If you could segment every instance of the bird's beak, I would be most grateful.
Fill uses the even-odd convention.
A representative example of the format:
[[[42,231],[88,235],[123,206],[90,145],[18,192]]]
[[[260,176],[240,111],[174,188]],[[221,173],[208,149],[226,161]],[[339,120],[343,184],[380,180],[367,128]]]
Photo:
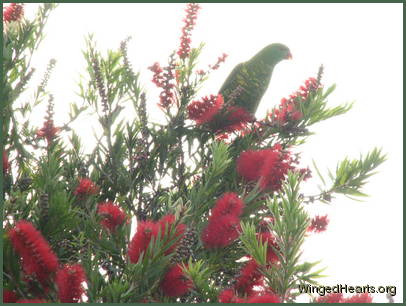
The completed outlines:
[[[286,59],[291,60],[292,58],[292,53],[291,55],[290,51],[286,57]]]

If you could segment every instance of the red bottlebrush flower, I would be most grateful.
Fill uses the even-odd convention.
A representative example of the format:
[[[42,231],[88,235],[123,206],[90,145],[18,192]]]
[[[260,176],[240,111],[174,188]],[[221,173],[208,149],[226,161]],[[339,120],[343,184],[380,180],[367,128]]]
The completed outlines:
[[[17,295],[14,291],[6,289],[3,289],[3,303],[16,303],[17,299]]]
[[[68,264],[59,269],[56,275],[56,282],[58,290],[58,295],[60,302],[65,303],[77,303],[81,302],[81,298],[85,291],[83,286],[83,282],[86,282],[86,276],[83,267],[79,264],[70,265]]]
[[[242,177],[248,181],[254,181],[259,179],[259,173],[263,164],[264,160],[265,151],[263,150],[256,151],[252,150],[247,150],[249,151],[242,152],[239,157],[237,161],[237,171]]]
[[[357,294],[350,297],[346,298],[341,302],[343,303],[372,303],[373,299],[373,297],[367,293],[363,293],[361,294]]]
[[[42,299],[20,299],[15,302],[17,303],[47,303],[47,301]]]
[[[131,262],[136,263],[140,257],[142,253],[146,251],[152,238],[157,238],[159,232],[161,232],[161,239],[165,238],[171,230],[171,226],[175,223],[175,215],[167,215],[163,217],[156,223],[148,221],[138,223],[137,230],[129,245],[128,253]],[[172,253],[177,247],[186,231],[186,224],[177,224],[176,226],[174,239],[177,239],[175,243],[168,248],[164,253],[166,255]]]
[[[9,170],[10,166],[8,158],[8,155],[6,151],[3,151],[2,158],[3,174],[7,173]]]
[[[215,205],[212,209],[210,219],[215,219],[222,216],[226,215],[230,215],[239,217],[242,213],[244,206],[244,202],[240,199],[236,193],[228,192],[230,193],[226,193],[219,199],[218,199]]]
[[[159,220],[158,225],[160,227],[161,231],[161,237],[163,237],[168,234],[171,230],[171,226],[175,223],[175,216],[173,215],[166,215]],[[186,231],[186,225],[184,224],[179,224],[176,226],[175,235],[175,239],[178,239],[177,240],[171,247],[166,250],[164,254],[167,255],[173,252],[177,247]]]
[[[192,31],[194,27],[196,19],[197,19],[197,13],[200,8],[199,4],[194,3],[191,3],[187,4],[186,14],[186,18],[184,20],[184,26],[182,29],[182,34],[181,39],[180,46],[177,53],[181,59],[184,59],[189,56],[190,52],[191,34]]]
[[[263,164],[260,170],[260,177],[259,182],[262,189],[269,189],[273,191],[276,191],[280,189],[283,181],[288,172],[289,169],[292,169],[290,162],[289,154],[282,153],[280,150],[271,150],[266,152],[266,157]]]
[[[129,258],[132,263],[137,263],[142,253],[146,251],[152,238],[157,236],[158,230],[158,225],[154,223],[149,221],[139,222],[137,226],[137,230],[129,245],[128,252]]]
[[[53,120],[46,120],[44,123],[42,128],[37,131],[37,137],[44,138],[46,139],[48,144],[50,144],[54,138],[55,138],[57,133],[59,133],[60,130],[61,129],[54,126]]]
[[[273,248],[274,248],[278,249],[278,245],[276,243],[275,236],[274,238],[273,234],[268,231],[269,232],[261,232],[257,234],[259,240],[260,238],[262,242],[267,244],[267,262],[273,264],[271,263],[275,263],[279,262],[279,258],[275,252]]]
[[[167,234],[168,231],[169,233],[170,228],[175,222],[176,220],[175,215],[171,214],[169,214],[164,216],[158,221],[161,231],[161,235],[163,235]]]
[[[261,285],[263,278],[262,274],[258,271],[259,265],[254,259],[250,259],[244,266],[241,270],[239,275],[236,279],[235,285],[234,286],[237,291],[243,294],[251,295],[255,292],[253,290],[254,286]]]
[[[253,296],[249,298],[244,302],[246,303],[281,303],[280,299],[277,295],[270,293],[265,293],[265,294]]]
[[[243,178],[249,181],[258,181],[262,189],[269,189],[273,191],[279,190],[285,177],[287,174],[288,170],[293,168],[290,164],[291,160],[289,154],[282,152],[280,146],[276,145],[271,149],[258,150],[256,151],[250,150],[241,153],[237,161],[237,171]]]
[[[37,231],[31,223],[24,220],[16,222],[16,226],[8,231],[8,235],[15,251],[19,254],[22,259],[22,264],[24,272],[29,275],[35,275],[39,281],[44,285],[49,278],[50,274],[56,271],[58,266],[58,260],[56,256],[52,251],[49,245],[38,230]]]
[[[74,192],[74,195],[81,197],[88,195],[94,195],[98,193],[99,189],[99,187],[95,185],[96,184],[89,179],[87,178],[81,178],[78,186]]]
[[[288,169],[279,164],[280,162],[280,155],[279,151],[269,150],[265,150],[267,151],[263,151],[263,155],[265,158],[261,167],[258,174],[259,174],[260,179],[259,179],[261,187],[265,190],[266,186],[271,184],[275,187],[272,189],[276,190],[279,189],[281,182]],[[279,172],[281,170],[286,172],[282,174],[282,180]]]
[[[218,298],[218,302],[223,303],[235,303],[236,296],[234,290],[232,289],[225,289],[219,294]]]
[[[343,299],[343,295],[340,293],[329,293],[331,294],[326,294],[328,295],[318,297],[315,302],[318,303],[341,303]]]
[[[3,8],[3,21],[6,22],[17,21],[21,20],[24,14],[24,11],[23,4],[17,3],[11,3],[8,6]]]
[[[326,215],[324,216],[316,216],[312,219],[311,224],[308,228],[307,230],[310,231],[317,232],[317,233],[325,231],[329,222],[328,216]]]
[[[196,121],[196,124],[199,125],[206,123],[212,120],[222,107],[224,102],[222,95],[216,95],[218,96],[211,95],[208,97],[203,97],[201,101],[194,101],[188,105],[187,109],[188,111],[188,115],[190,119]]]
[[[103,203],[99,203],[97,211],[99,215],[103,217],[102,221],[101,219],[101,224],[110,231],[113,232],[126,221],[127,217],[124,211],[117,205],[115,205],[111,202],[107,202]]]
[[[248,122],[254,121],[254,117],[248,112],[243,108],[239,107],[232,106],[227,109],[223,127],[219,130],[224,130],[228,132],[232,132],[239,131],[245,128]]]
[[[193,284],[186,276],[182,270],[182,264],[177,264],[169,269],[169,270],[165,275],[160,285],[160,286],[165,296],[176,297],[182,296],[188,292],[192,288]]]
[[[205,229],[203,230],[201,238],[205,247],[210,249],[211,248],[221,248],[230,245],[233,241],[239,237],[240,225],[240,220],[238,217],[230,215],[227,215],[211,219]]]

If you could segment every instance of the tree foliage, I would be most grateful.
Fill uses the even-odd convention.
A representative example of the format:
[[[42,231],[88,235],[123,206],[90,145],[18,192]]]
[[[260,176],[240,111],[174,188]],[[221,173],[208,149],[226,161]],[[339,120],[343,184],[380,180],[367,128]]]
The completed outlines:
[[[78,102],[70,104],[69,121],[56,127],[53,118],[54,99],[46,86],[56,61],[50,60],[41,85],[31,84],[30,79],[35,70],[31,65],[31,57],[42,40],[46,21],[55,4],[41,4],[36,19],[28,20],[23,18],[4,20],[2,98],[3,188],[4,211],[3,216],[3,294],[10,300],[39,300],[50,302],[211,302],[224,301],[225,291],[231,289],[233,301],[254,301],[256,297],[293,303],[299,294],[298,284],[316,284],[322,272],[317,263],[304,262],[300,257],[312,221],[303,204],[316,201],[330,202],[336,193],[355,198],[365,196],[362,189],[368,179],[386,158],[378,148],[356,160],[346,158],[338,163],[335,173],[329,172],[331,184],[327,184],[314,162],[313,167],[326,187],[319,195],[309,196],[301,193],[301,183],[310,178],[310,170],[300,166],[300,147],[313,133],[313,125],[350,111],[352,103],[330,108],[326,99],[334,92],[335,85],[325,88],[322,84],[322,68],[288,99],[284,99],[261,120],[245,121],[238,118],[231,127],[213,130],[208,116],[221,108],[232,107],[232,99],[223,102],[217,93],[205,98],[199,96],[199,90],[225,59],[224,55],[206,69],[200,69],[198,61],[204,46],[192,48],[190,40],[199,5],[188,4],[180,47],[170,55],[164,68],[157,63],[151,66],[153,81],[160,91],[160,98],[148,97],[139,79],[140,73],[133,70],[127,54],[128,37],[116,50],[100,51],[93,36],[88,36],[83,54],[87,64],[79,82]],[[90,153],[83,150],[83,138],[71,125],[77,120],[85,120],[85,112],[90,112],[97,122],[94,144]],[[43,127],[31,126],[30,114],[41,104],[48,105]],[[44,273],[43,266],[51,255],[43,251],[47,243],[58,260],[58,269]],[[164,120],[153,123],[147,111],[147,105],[158,101]],[[206,115],[206,122],[191,120],[190,112],[193,102],[200,115]],[[19,99],[24,91],[34,93],[28,102]],[[34,230],[24,225],[25,219],[45,240],[38,240]]]

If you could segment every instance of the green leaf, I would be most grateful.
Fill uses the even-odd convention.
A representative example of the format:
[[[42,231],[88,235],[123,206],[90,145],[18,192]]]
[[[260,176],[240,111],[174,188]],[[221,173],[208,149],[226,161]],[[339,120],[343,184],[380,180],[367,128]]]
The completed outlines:
[[[315,169],[318,175],[318,176],[323,183],[324,186],[326,186],[326,183],[319,170],[314,160],[312,158],[312,162]]]

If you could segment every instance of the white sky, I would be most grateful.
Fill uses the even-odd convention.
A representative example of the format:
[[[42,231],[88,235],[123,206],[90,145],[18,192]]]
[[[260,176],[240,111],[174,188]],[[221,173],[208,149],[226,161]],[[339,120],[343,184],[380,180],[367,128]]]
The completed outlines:
[[[321,170],[334,169],[337,162],[347,156],[355,158],[376,146],[381,147],[388,155],[388,159],[364,190],[370,197],[364,202],[356,202],[340,197],[330,205],[313,205],[311,211],[318,214],[328,214],[330,219],[328,232],[310,237],[306,242],[304,257],[311,261],[323,260],[321,267],[326,265],[328,277],[319,281],[325,285],[345,284],[352,285],[397,285],[396,303],[403,301],[403,244],[403,205],[402,190],[403,146],[402,118],[403,16],[402,4],[202,4],[192,41],[194,46],[203,41],[206,45],[201,58],[202,68],[214,63],[223,52],[229,54],[227,61],[208,81],[200,94],[216,93],[232,68],[240,62],[248,59],[265,45],[274,42],[285,43],[291,50],[294,60],[281,62],[275,70],[270,87],[262,101],[257,117],[294,91],[310,76],[314,76],[320,64],[325,66],[324,84],[337,83],[337,88],[330,99],[331,105],[355,100],[356,104],[351,112],[311,128],[316,133],[303,148],[303,161],[309,163],[313,157]],[[94,33],[100,49],[117,49],[120,42],[130,34],[133,38],[129,44],[129,56],[135,70],[140,71],[150,102],[149,109],[156,113],[157,92],[150,80],[153,74],[145,68],[157,61],[164,65],[170,52],[178,47],[185,4],[61,4],[52,14],[46,29],[47,36],[34,60],[39,79],[50,58],[58,60],[48,88],[56,99],[56,124],[62,124],[68,110],[68,102],[82,102],[75,94],[80,73],[85,73],[81,51],[84,47],[84,35]],[[79,126],[81,136],[88,140],[92,133],[84,119]],[[41,125],[43,114],[33,117],[33,123]],[[315,173],[310,185],[315,192],[318,181]],[[376,302],[387,302],[383,293],[374,297]],[[32,4],[26,6],[27,16],[31,13]]]

